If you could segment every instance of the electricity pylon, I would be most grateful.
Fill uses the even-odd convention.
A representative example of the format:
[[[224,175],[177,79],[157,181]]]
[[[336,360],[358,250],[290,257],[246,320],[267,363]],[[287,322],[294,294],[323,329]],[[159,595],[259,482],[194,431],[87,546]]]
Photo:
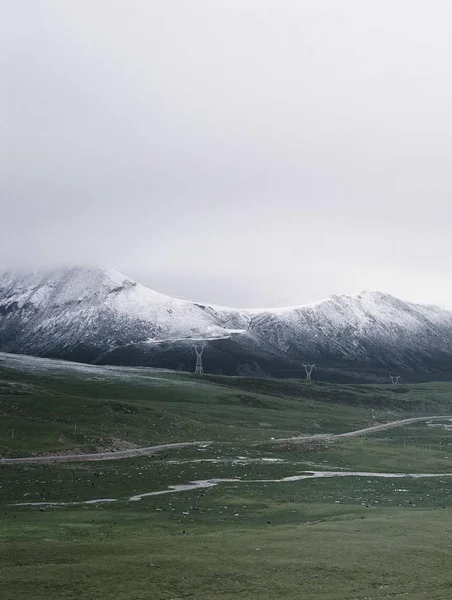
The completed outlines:
[[[306,377],[306,381],[311,381],[311,378],[312,372],[316,366],[315,364],[303,364],[304,369],[305,367]]]
[[[195,374],[202,375],[204,374],[203,363],[202,356],[206,346],[204,343],[199,350],[197,346],[193,346],[196,354],[196,363]]]

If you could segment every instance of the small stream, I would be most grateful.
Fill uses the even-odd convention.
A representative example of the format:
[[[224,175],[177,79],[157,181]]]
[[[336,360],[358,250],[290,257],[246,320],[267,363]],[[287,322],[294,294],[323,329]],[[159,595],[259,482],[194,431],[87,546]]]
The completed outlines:
[[[295,482],[308,479],[313,479],[339,477],[361,477],[384,478],[398,479],[399,478],[410,478],[414,479],[425,478],[451,477],[452,473],[422,473],[416,474],[396,473],[359,472],[351,471],[309,471],[302,474],[286,477],[279,479],[265,479],[259,480],[232,478],[215,478],[203,480],[197,480],[184,484],[170,485],[167,489],[158,491],[148,492],[131,496],[127,499],[123,500],[116,498],[102,498],[83,501],[63,502],[53,502],[49,501],[35,502],[26,502],[10,504],[10,506],[66,506],[87,505],[118,502],[123,501],[132,502],[136,502],[148,497],[214,487],[223,483],[238,483],[242,484],[253,483],[282,483]]]

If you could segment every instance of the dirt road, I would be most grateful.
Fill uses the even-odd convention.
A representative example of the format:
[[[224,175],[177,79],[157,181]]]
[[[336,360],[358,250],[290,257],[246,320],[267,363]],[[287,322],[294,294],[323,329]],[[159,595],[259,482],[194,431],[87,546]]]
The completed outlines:
[[[112,460],[153,454],[163,452],[167,450],[177,449],[192,446],[200,446],[209,444],[212,442],[185,442],[181,443],[176,443],[152,446],[119,451],[88,454],[77,454],[57,455],[37,456],[18,458],[8,458],[0,459],[0,465],[20,464],[24,464],[48,462],[79,462],[103,460]]]
[[[433,420],[452,419],[452,415],[443,415],[441,416],[415,417],[381,424],[358,430],[353,431],[340,434],[319,434],[277,439],[273,440],[276,442],[285,442],[289,441],[296,442],[296,441],[300,442],[318,440],[324,439],[333,440],[356,437],[373,433],[379,431],[411,424],[419,422],[423,422]]]
[[[148,455],[191,446],[200,446],[213,443],[209,441],[204,442],[185,442],[168,444],[111,452],[107,452],[91,454],[73,454],[59,455],[37,456],[18,458],[8,458],[0,459],[0,465],[25,464],[57,462],[79,462],[105,460],[112,460],[124,458]],[[327,440],[332,441],[347,438],[351,438],[369,434],[379,431],[425,421],[447,419],[452,419],[452,415],[442,415],[440,416],[417,417],[381,424],[366,428],[340,434],[320,434],[301,436],[289,438],[283,438],[272,440],[273,443],[294,442],[302,443],[306,441],[323,440]]]

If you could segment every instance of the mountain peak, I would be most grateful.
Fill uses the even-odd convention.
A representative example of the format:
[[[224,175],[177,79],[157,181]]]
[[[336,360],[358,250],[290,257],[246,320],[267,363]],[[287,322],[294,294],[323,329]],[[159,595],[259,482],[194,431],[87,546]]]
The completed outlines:
[[[358,298],[365,298],[370,299],[376,301],[390,301],[399,300],[397,297],[387,293],[376,290],[363,290],[355,296]]]

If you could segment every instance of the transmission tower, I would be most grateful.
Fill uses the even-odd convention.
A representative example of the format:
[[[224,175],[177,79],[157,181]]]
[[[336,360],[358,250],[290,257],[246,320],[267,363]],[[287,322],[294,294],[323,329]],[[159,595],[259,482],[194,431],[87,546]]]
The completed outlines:
[[[306,381],[311,381],[311,378],[312,372],[316,366],[315,364],[303,364],[306,374]]]
[[[399,382],[401,378],[399,375],[395,376],[389,375],[390,379],[393,385],[397,385]]]
[[[204,343],[199,350],[197,346],[193,346],[196,354],[196,363],[195,374],[202,375],[204,374],[203,363],[202,356],[206,346]]]

